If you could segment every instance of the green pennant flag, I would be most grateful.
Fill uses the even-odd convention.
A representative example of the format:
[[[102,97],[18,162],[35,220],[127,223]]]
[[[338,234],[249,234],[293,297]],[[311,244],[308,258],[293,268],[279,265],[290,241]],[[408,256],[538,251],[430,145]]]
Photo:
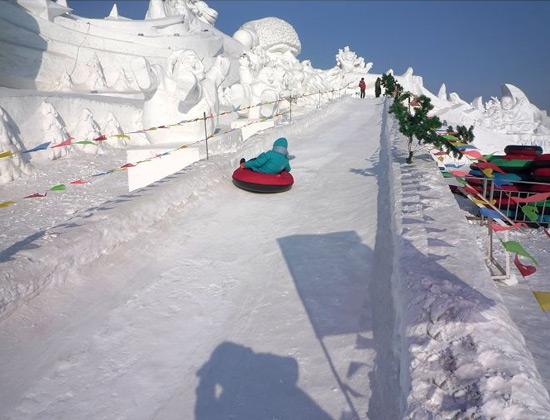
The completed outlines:
[[[530,259],[532,261],[538,266],[539,266],[538,262],[536,261],[534,257],[529,254],[522,246],[521,244],[516,241],[504,241],[500,240],[502,244],[507,251],[512,253],[516,253]]]
[[[531,222],[533,222],[537,221],[538,217],[538,209],[536,206],[532,205],[524,205],[526,206],[521,206],[521,209],[524,214],[528,217]]]
[[[459,177],[456,177],[455,175],[455,180],[462,185],[466,185],[468,183],[465,180]]]
[[[88,145],[96,145],[97,147],[97,144],[91,141],[77,141],[79,142],[75,142],[72,144]]]
[[[62,191],[66,189],[66,188],[65,184],[60,184],[50,188],[51,191]]]

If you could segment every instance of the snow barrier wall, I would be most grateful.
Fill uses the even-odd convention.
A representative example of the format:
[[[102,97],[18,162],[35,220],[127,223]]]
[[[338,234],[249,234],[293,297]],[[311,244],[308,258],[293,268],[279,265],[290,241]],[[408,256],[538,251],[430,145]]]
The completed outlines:
[[[172,210],[208,193],[209,188],[220,182],[231,182],[231,176],[241,157],[249,158],[271,148],[274,140],[278,137],[285,136],[291,139],[293,135],[310,129],[326,120],[328,116],[337,112],[342,102],[352,98],[345,97],[325,105],[320,109],[303,115],[293,113],[292,124],[280,125],[253,136],[239,146],[233,140],[223,154],[212,156],[209,161],[202,160],[174,174],[146,187],[108,201],[101,206],[81,212],[67,222],[36,234],[22,241],[11,254],[0,261],[0,320],[7,316],[23,302],[35,296],[51,285],[64,282],[73,271],[112,251],[121,244],[131,240],[148,230]],[[213,151],[223,151],[221,144],[209,144]]]
[[[407,139],[399,132],[397,123],[391,114],[387,114],[389,99],[385,105],[381,147],[389,151],[385,157],[390,160],[390,188],[395,200],[392,208],[395,237],[394,261],[395,265],[392,277],[393,294],[396,311],[396,351],[401,357],[400,373],[401,403],[405,419],[550,419],[550,399],[521,334],[512,320],[486,267],[480,250],[456,201],[431,156],[426,151],[416,154],[412,165],[405,164]]]

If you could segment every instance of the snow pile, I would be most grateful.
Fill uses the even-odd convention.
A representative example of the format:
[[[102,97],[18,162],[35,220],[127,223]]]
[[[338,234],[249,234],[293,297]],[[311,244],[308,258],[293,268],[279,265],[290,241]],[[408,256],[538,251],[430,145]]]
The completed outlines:
[[[239,153],[216,156],[209,161],[201,161],[168,178],[169,182],[159,182],[129,195],[107,201],[104,206],[82,212],[66,222],[33,236],[31,243],[25,243],[25,249],[18,250],[9,261],[4,262],[0,276],[0,319],[16,307],[20,302],[33,296],[49,285],[64,281],[71,270],[90,262],[102,255],[107,254],[122,243],[130,240],[164,217],[172,208],[186,204],[200,193],[208,190],[210,186],[223,181],[228,182],[232,169],[236,167],[241,156],[253,156],[271,147],[274,138],[281,136],[289,136],[307,130],[326,119],[343,102],[335,101],[319,111],[294,119],[293,125],[277,127],[253,138],[243,146]],[[116,202],[116,206],[108,205]]]
[[[414,165],[405,165],[405,140],[388,118],[386,129],[390,130],[393,146],[393,185],[395,197],[395,217],[396,247],[393,279],[399,334],[397,345],[401,352],[401,386],[406,408],[404,418],[446,418],[550,419],[550,399],[522,336],[511,319],[481,257],[479,249],[456,202],[428,153],[415,156]]]

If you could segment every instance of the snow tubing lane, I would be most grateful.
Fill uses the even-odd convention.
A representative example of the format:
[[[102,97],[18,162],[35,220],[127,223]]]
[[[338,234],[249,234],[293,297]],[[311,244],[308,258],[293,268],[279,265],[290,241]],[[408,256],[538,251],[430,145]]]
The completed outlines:
[[[546,168],[550,167],[550,154],[542,154],[534,157],[533,162],[533,167],[538,168]]]
[[[294,180],[292,176],[289,172],[285,171],[279,174],[268,174],[257,172],[247,169],[237,168],[232,175],[234,185],[242,189],[253,192],[264,193],[275,193],[288,191],[292,187]]]
[[[535,156],[542,155],[543,151],[542,147],[534,145],[509,145],[505,147],[504,151],[506,155],[510,155],[517,156],[515,155],[531,156]]]

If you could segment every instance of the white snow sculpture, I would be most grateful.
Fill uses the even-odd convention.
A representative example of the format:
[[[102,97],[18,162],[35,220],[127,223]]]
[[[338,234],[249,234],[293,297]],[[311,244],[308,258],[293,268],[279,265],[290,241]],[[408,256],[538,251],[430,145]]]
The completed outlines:
[[[146,58],[135,58],[132,63],[133,71],[137,82],[145,97],[142,120],[145,128],[175,124],[182,121],[199,117],[203,117],[203,113],[210,117],[206,120],[208,136],[212,135],[217,124],[217,115],[219,107],[218,89],[229,71],[229,60],[222,56],[217,56],[210,68],[205,72],[205,66],[193,50],[182,50],[171,53],[166,64],[166,69],[159,65],[150,65]],[[167,143],[171,142],[190,143],[204,137],[204,121],[189,123],[160,132],[148,132],[147,136],[153,144]]]
[[[93,58],[86,64],[89,68],[89,76],[87,82],[87,86],[92,90],[98,90],[103,89],[107,87],[107,83],[105,77],[102,66],[97,55],[94,52]]]
[[[10,156],[5,158],[0,158],[0,184],[4,184],[20,177],[27,172],[27,166],[20,153],[21,149],[20,143],[10,125],[7,113],[0,106],[0,153],[9,152],[14,153]]]
[[[486,110],[482,122],[483,126],[495,132],[511,134],[534,134],[542,121],[540,110],[529,102],[525,94],[518,88],[509,84],[505,84],[501,86],[501,100],[492,97],[486,105]]]
[[[73,10],[66,6],[66,1],[65,3],[61,2],[56,3],[52,1],[48,0],[16,0],[18,4],[26,9],[33,14],[53,22],[55,17],[62,15],[66,13],[69,13]]]
[[[51,146],[61,143],[69,138],[70,136],[63,123],[61,118],[56,110],[50,102],[43,102],[41,109],[43,124],[44,139],[52,142]],[[49,148],[49,159],[54,160],[59,158],[68,154],[69,150],[72,146],[65,147]]]
[[[484,108],[482,97],[480,97],[482,96],[474,98],[474,99],[471,104],[471,106],[475,108],[477,110],[483,112],[485,111],[485,106]]]
[[[145,19],[158,19],[166,17],[167,15],[165,7],[165,2],[162,0],[150,0],[150,1],[147,12],[146,13]]]
[[[202,0],[150,0],[149,8],[146,14],[146,19],[157,19],[169,16],[177,16],[181,15],[190,20],[194,17],[213,26],[218,16],[217,11],[211,8]]]
[[[60,79],[57,83],[57,90],[62,91],[69,91],[67,92],[73,91],[75,87],[72,80],[71,76],[66,72],[68,71],[64,71],[60,78]]]
[[[117,119],[111,111],[107,117],[104,125],[103,134],[108,137],[111,136],[122,134],[124,133]],[[124,138],[120,138],[116,139],[111,137],[105,144],[109,147],[121,148],[125,147],[127,143]]]
[[[365,64],[363,57],[358,57],[356,53],[350,50],[350,46],[345,46],[343,50],[340,48],[336,57],[337,66],[343,70],[347,72],[354,73],[367,73],[372,68],[373,64],[372,62]]]
[[[438,93],[437,97],[442,101],[448,101],[446,87],[445,83],[442,83],[438,92]]]
[[[240,42],[248,48],[251,49],[258,47],[267,52],[274,53],[278,52],[282,53],[290,51],[294,57],[298,56],[301,51],[301,44],[297,34],[293,27],[285,21],[281,19],[273,17],[270,17],[248,22],[241,26],[233,36],[233,38]]]
[[[76,141],[91,141],[95,144],[87,145],[76,145],[77,148],[87,153],[96,154],[104,154],[104,147],[103,142],[95,141],[93,140],[101,136],[101,129],[97,122],[95,121],[91,112],[88,108],[84,108],[81,113],[81,117],[73,131],[73,136]]]

